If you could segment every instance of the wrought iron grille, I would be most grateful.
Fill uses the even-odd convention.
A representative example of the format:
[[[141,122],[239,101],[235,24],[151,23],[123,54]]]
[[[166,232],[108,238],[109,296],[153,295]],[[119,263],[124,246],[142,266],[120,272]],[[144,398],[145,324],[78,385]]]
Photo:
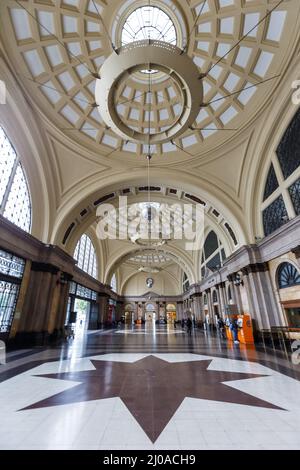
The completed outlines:
[[[291,199],[293,203],[294,208],[297,215],[300,215],[300,178],[292,184],[289,188],[289,192]]]
[[[0,273],[21,279],[23,275],[25,265],[25,261],[22,259],[2,250],[0,250]]]
[[[71,294],[84,299],[96,301],[97,299],[97,292],[83,286],[74,282],[70,282],[70,287],[69,294]]]
[[[274,164],[271,164],[268,175],[265,187],[264,196],[263,200],[265,201],[278,187],[279,186],[275,171],[273,165]]]
[[[284,178],[287,179],[300,165],[300,109],[299,109],[291,122],[282,139],[277,149],[277,154],[282,170]]]
[[[13,319],[19,292],[19,285],[4,281],[0,281],[0,332],[5,333],[9,332]]]
[[[265,236],[267,236],[273,232],[286,223],[288,216],[284,202],[283,198],[284,197],[280,196],[263,211],[263,223]]]

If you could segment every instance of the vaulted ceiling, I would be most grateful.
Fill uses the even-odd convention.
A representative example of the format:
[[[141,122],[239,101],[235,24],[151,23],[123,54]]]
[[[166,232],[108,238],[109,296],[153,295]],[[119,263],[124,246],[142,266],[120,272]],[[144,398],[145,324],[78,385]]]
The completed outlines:
[[[109,194],[117,194],[130,187],[131,194],[141,200],[132,188],[147,186],[145,146],[121,139],[106,127],[95,104],[95,80],[103,62],[112,52],[112,42],[118,48],[122,43],[122,27],[134,9],[145,5],[144,1],[98,0],[2,0],[0,6],[1,36],[1,74],[7,83],[9,97],[8,108],[0,110],[0,117],[24,162],[31,190],[34,209],[39,212],[42,223],[33,222],[33,234],[45,241],[62,245],[66,230],[74,223],[77,237],[95,221],[82,216],[83,211],[95,209],[94,202]],[[274,116],[287,120],[286,111],[291,83],[298,63],[299,39],[299,0],[285,0],[266,20],[255,26],[278,2],[274,0],[187,0],[174,1],[153,0],[152,4],[165,10],[175,25],[178,41],[199,68],[199,73],[208,73],[203,80],[205,106],[201,109],[194,125],[197,130],[189,130],[174,142],[153,146],[150,177],[151,185],[161,188],[154,198],[158,201],[174,188],[205,201],[211,215],[213,210],[220,214],[221,225],[228,223],[241,243],[252,241],[259,230],[259,223],[254,224],[255,217],[253,206],[261,180],[261,165],[268,157],[268,144],[274,132]],[[120,116],[128,125],[147,132],[151,128],[158,130],[170,125],[181,105],[181,95],[171,79],[165,76],[153,77],[151,98],[147,92],[148,80],[140,72],[116,92],[116,105]],[[240,44],[230,51],[240,39]]]

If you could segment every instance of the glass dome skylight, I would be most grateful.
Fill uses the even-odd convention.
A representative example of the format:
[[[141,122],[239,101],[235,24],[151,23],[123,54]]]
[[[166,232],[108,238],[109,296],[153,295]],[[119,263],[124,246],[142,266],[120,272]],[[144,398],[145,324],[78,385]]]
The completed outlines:
[[[125,45],[131,42],[148,39],[164,41],[174,45],[177,43],[177,36],[175,26],[171,19],[164,11],[157,7],[151,6],[145,6],[138,8],[131,13],[124,24],[122,32],[122,45]]]

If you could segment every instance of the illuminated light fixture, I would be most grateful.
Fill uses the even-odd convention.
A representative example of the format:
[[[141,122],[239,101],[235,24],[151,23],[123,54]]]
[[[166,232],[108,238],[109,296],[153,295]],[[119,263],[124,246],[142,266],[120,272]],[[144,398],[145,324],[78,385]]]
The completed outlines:
[[[101,78],[96,81],[95,99],[102,118],[107,126],[120,137],[125,140],[151,145],[169,142],[182,134],[192,126],[198,115],[203,102],[203,85],[202,81],[203,75],[199,75],[199,69],[189,56],[176,46],[157,40],[143,40],[131,43],[116,50],[106,59],[101,68]],[[172,79],[180,91],[182,103],[182,111],[168,129],[157,133],[144,134],[129,127],[122,121],[117,111],[115,101],[115,92],[132,74],[146,69],[154,69],[164,73]]]

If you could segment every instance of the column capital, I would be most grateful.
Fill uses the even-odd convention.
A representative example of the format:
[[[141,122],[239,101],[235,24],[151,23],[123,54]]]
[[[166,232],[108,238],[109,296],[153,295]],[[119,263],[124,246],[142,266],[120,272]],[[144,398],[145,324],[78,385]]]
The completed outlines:
[[[225,282],[221,282],[215,286],[218,291],[220,288],[225,288],[226,285]]]
[[[192,299],[198,297],[202,297],[202,292],[197,292],[193,294],[189,297]]]
[[[65,272],[62,272],[61,275],[61,279],[65,281],[72,281],[73,277],[74,276],[70,274]]]
[[[59,268],[51,264],[39,262],[32,262],[31,269],[32,271],[37,272],[44,272],[53,274],[57,274],[60,270]]]
[[[102,292],[98,292],[98,297],[105,298],[110,298],[109,294]]]
[[[290,250],[293,251],[291,252],[295,254],[296,258],[300,258],[300,245],[296,246],[294,249]]]
[[[249,275],[250,273],[254,273],[265,272],[269,271],[269,268],[268,263],[264,262],[265,263],[259,263],[251,264],[241,269],[242,274],[245,275]]]

